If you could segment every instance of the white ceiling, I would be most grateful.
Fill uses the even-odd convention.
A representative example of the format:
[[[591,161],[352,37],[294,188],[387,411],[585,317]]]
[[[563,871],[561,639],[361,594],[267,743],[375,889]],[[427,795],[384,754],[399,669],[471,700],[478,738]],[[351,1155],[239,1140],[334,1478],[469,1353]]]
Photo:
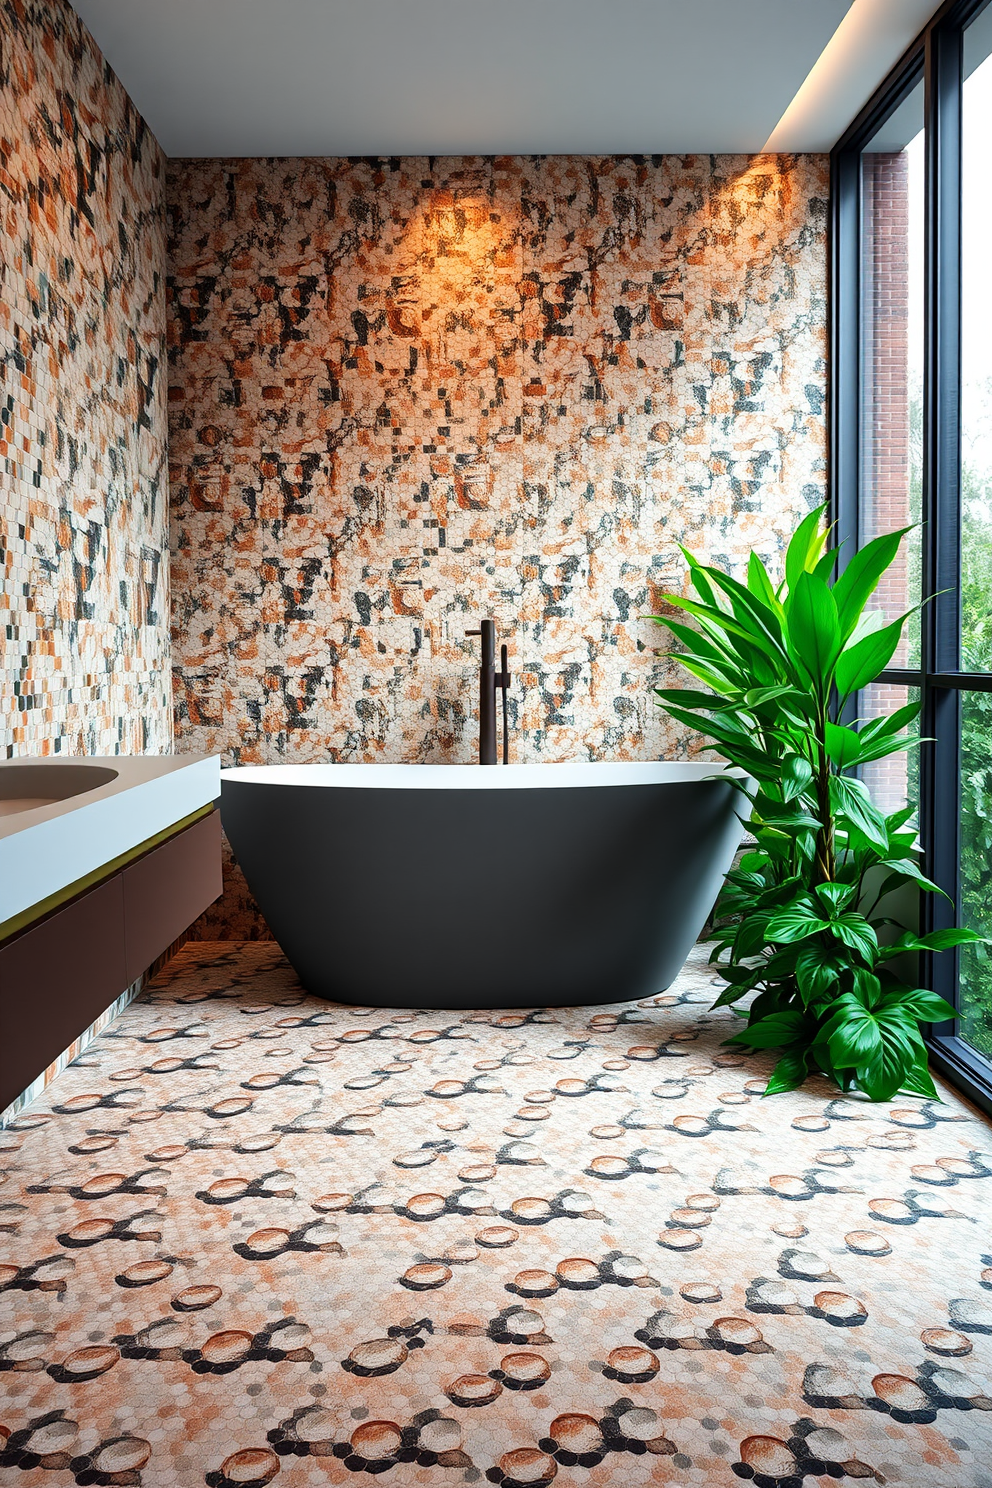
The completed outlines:
[[[169,156],[742,152],[760,150],[849,8],[851,0],[74,0],[79,13]]]
[[[745,152],[828,149],[934,10],[938,0],[74,0],[76,8],[169,156]]]

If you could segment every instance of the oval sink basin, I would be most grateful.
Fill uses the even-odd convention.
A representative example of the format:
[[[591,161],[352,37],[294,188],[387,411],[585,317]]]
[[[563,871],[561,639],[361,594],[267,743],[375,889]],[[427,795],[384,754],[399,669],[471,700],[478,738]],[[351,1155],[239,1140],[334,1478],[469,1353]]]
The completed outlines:
[[[18,765],[0,769],[0,818],[58,803],[96,789],[118,778],[118,772],[108,767],[57,761],[25,765]]]

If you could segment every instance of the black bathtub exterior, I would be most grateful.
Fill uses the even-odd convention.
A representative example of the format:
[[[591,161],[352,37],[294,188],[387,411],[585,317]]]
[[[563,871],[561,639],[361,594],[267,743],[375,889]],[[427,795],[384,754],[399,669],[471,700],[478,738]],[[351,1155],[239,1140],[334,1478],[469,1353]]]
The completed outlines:
[[[672,779],[658,782],[516,789],[340,788],[315,781],[340,767],[277,767],[223,772],[221,810],[232,848],[273,934],[309,992],[338,1002],[400,1007],[453,1008],[594,1004],[650,997],[671,984],[705,923],[743,832],[738,813],[747,802],[727,779]],[[315,784],[278,784],[280,768],[292,769],[297,780],[314,769]]]

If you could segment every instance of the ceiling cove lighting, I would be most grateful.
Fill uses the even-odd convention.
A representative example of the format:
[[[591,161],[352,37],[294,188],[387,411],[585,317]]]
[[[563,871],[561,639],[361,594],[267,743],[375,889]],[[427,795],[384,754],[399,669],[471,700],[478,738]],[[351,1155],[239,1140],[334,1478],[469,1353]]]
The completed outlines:
[[[829,150],[878,85],[937,8],[936,0],[853,0],[852,4],[763,147],[766,152],[817,152]]]

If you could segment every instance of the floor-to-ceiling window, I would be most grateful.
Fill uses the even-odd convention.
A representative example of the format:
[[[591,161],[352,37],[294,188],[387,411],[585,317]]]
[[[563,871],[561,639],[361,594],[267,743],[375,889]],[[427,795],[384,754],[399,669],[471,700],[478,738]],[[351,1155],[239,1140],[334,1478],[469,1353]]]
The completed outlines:
[[[921,751],[880,762],[865,774],[882,807],[891,811],[908,801],[918,807],[928,869],[948,897],[926,896],[921,908],[930,929],[958,923],[992,936],[992,272],[992,5],[988,0],[949,0],[859,116],[833,153],[832,328],[832,470],[835,517],[848,553],[882,531],[911,527],[898,561],[884,578],[878,601],[890,619],[921,604],[889,669],[857,702],[861,718],[922,698]],[[978,944],[928,957],[919,972],[958,1009],[955,1022],[932,1030],[936,1061],[986,1103],[992,1098],[992,947]]]
[[[896,104],[860,150],[856,164],[861,221],[857,310],[861,328],[858,425],[857,527],[861,543],[897,528],[914,527],[880,585],[878,601],[890,621],[919,604],[922,583],[920,523],[922,495],[923,298],[924,218],[924,88],[922,78]],[[886,812],[896,811],[918,795],[918,761],[916,755],[896,754],[875,763],[863,772],[876,798]],[[859,700],[858,714],[866,720],[918,699],[917,689],[882,681],[865,690]],[[921,616],[914,614],[892,661],[895,668],[919,667]]]
[[[961,305],[960,670],[970,676],[992,674],[992,275],[992,191],[989,186],[992,157],[992,10],[989,6],[964,31],[961,144]],[[992,934],[992,691],[960,691],[959,909],[961,921],[984,934]],[[992,1059],[992,947],[978,945],[961,948],[959,984],[959,1034],[974,1048]]]

